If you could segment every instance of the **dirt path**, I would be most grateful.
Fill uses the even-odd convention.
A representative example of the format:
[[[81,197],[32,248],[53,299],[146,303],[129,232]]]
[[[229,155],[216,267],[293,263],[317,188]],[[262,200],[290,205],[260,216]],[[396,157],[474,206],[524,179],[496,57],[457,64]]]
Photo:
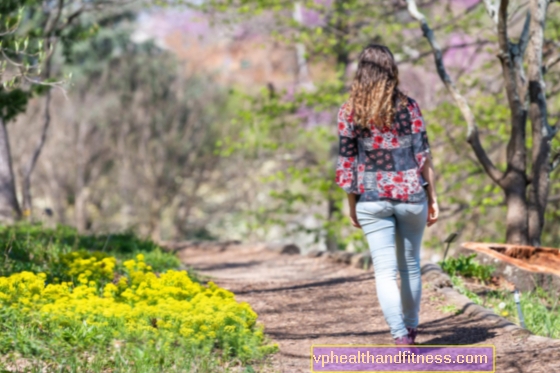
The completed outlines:
[[[353,268],[335,263],[325,258],[310,258],[298,255],[281,255],[262,247],[230,246],[225,250],[218,248],[187,248],[179,251],[180,259],[201,274],[212,277],[217,284],[234,292],[238,300],[248,302],[258,314],[267,334],[278,343],[280,350],[271,360],[271,368],[264,371],[288,373],[310,372],[310,345],[318,344],[393,344],[376,297],[374,273]],[[491,344],[496,346],[497,360],[497,373],[508,372],[547,373],[560,372],[560,342],[514,335],[484,319],[452,314],[443,312],[447,303],[436,291],[424,287],[419,342],[423,344]]]

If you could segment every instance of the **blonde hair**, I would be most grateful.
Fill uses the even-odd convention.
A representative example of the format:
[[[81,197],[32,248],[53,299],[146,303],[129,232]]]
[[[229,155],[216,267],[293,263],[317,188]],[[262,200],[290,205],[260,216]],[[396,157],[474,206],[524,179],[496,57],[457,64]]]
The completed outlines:
[[[404,106],[407,101],[407,96],[398,89],[399,82],[398,69],[392,54],[386,46],[370,44],[361,52],[358,61],[358,66],[354,80],[352,84],[349,102],[349,108],[353,114],[354,123],[361,127],[368,127],[371,120],[377,128],[391,127],[395,117],[397,101]]]

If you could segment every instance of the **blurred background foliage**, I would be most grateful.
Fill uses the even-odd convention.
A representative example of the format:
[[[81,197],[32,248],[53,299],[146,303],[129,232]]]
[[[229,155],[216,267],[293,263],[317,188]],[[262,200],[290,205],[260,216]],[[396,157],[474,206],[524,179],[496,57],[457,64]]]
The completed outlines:
[[[59,223],[75,226],[79,232],[107,233],[129,229],[155,240],[240,239],[247,241],[293,241],[306,248],[364,250],[366,246],[360,231],[352,228],[346,215],[345,193],[334,184],[334,164],[337,150],[336,111],[347,95],[359,51],[370,41],[389,45],[398,61],[402,88],[419,102],[427,122],[435,164],[442,216],[439,223],[426,231],[425,246],[436,247],[451,232],[460,231],[459,241],[504,241],[505,206],[502,193],[484,173],[466,141],[466,124],[437,77],[429,45],[408,13],[404,0],[350,0],[282,2],[274,0],[212,0],[155,5],[140,2],[88,12],[79,27],[60,35],[61,44],[52,58],[53,77],[70,77],[64,90],[52,90],[51,123],[48,139],[32,177],[33,213],[29,219],[53,226]],[[481,0],[441,1],[418,1],[442,45],[446,65],[477,116],[483,144],[496,165],[504,166],[509,116],[501,74],[496,33]],[[23,114],[9,124],[16,183],[20,182],[22,168],[40,131],[45,99],[34,95]],[[559,248],[560,184],[555,170],[542,244]],[[545,59],[560,53],[560,6],[551,4],[546,32]],[[550,123],[560,120],[560,63],[546,73]],[[513,36],[521,30],[526,9],[524,3],[512,4],[510,26]],[[552,149],[560,148],[556,138]]]

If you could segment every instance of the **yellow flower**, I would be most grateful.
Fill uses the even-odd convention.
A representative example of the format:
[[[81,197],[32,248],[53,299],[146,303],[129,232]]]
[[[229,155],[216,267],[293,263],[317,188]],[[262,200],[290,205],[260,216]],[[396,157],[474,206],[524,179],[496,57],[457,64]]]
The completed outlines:
[[[213,346],[216,339],[235,341],[235,345],[246,346],[245,350],[237,350],[241,354],[248,354],[265,338],[261,329],[255,326],[257,315],[248,304],[235,301],[233,293],[219,287],[212,281],[205,286],[192,281],[185,271],[168,271],[157,277],[150,266],[144,263],[145,257],[140,253],[135,259],[123,262],[126,272],[115,284],[111,282],[117,259],[105,255],[82,251],[66,254],[61,261],[67,268],[67,274],[76,281],[45,285],[46,275],[42,273],[21,272],[0,278],[0,305],[13,308],[19,312],[37,315],[47,324],[60,329],[81,327],[85,323],[92,327],[104,329],[116,340],[125,340],[132,337],[141,337],[149,343],[159,340],[163,349],[171,348],[162,341],[176,339],[202,346]]]

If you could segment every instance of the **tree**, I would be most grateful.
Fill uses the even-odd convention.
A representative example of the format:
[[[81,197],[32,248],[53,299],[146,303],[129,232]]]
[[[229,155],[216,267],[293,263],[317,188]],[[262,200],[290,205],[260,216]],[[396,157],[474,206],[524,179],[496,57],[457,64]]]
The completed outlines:
[[[0,31],[0,93],[2,97],[0,107],[0,221],[9,222],[19,219],[22,213],[16,192],[7,124],[25,110],[29,99],[37,95],[46,94],[46,105],[44,113],[44,121],[39,139],[33,153],[23,168],[22,194],[23,198],[24,214],[29,216],[31,207],[30,178],[45,142],[50,123],[50,87],[61,87],[61,83],[51,79],[51,61],[57,44],[60,40],[67,45],[90,35],[95,28],[94,23],[80,23],[83,14],[96,10],[103,6],[111,5],[114,1],[94,0],[63,0],[53,1],[31,0],[7,0],[0,5],[0,22],[5,28]],[[114,3],[124,3],[128,2],[115,0]]]
[[[418,9],[415,0],[407,0],[409,13],[420,22],[423,33],[430,43],[439,75],[460,110],[467,124],[467,140],[480,163],[491,180],[503,190],[507,207],[506,226],[506,242],[512,244],[528,244],[540,246],[550,185],[550,174],[559,163],[560,154],[552,155],[551,143],[558,130],[559,123],[550,126],[544,78],[545,71],[558,62],[558,54],[543,64],[543,52],[547,11],[551,2],[547,0],[531,0],[518,42],[512,42],[508,25],[509,16],[508,9],[509,1],[503,0],[496,3],[489,0],[484,1],[488,13],[497,24],[499,51],[498,56],[502,69],[504,82],[510,113],[510,132],[507,150],[507,165],[505,170],[500,170],[490,158],[481,143],[476,118],[464,96],[460,93],[444,66],[441,50],[425,17]],[[527,137],[526,128],[528,119],[531,124],[531,134]]]
[[[253,20],[263,14],[274,17],[261,31],[294,48],[297,64],[295,73],[298,83],[288,89],[294,93],[282,94],[272,82],[261,94],[248,93],[250,105],[240,111],[238,123],[242,126],[229,140],[232,147],[246,152],[248,158],[272,160],[276,166],[267,179],[273,186],[271,193],[272,201],[266,203],[269,208],[259,207],[255,221],[260,227],[266,222],[291,228],[292,232],[315,233],[316,239],[324,242],[328,250],[342,249],[349,244],[365,248],[360,232],[355,230],[351,234],[345,227],[351,226],[343,212],[344,193],[333,181],[338,145],[333,115],[345,98],[357,53],[370,42],[383,43],[400,52],[405,37],[402,32],[404,27],[396,20],[406,8],[393,1],[336,0],[331,2],[310,0],[294,2],[295,10],[275,0],[213,0],[205,5],[214,11],[219,10],[220,14],[248,16]],[[317,227],[310,228],[301,215],[314,216],[320,223]],[[314,21],[304,20],[301,16],[302,8],[313,16]]]

